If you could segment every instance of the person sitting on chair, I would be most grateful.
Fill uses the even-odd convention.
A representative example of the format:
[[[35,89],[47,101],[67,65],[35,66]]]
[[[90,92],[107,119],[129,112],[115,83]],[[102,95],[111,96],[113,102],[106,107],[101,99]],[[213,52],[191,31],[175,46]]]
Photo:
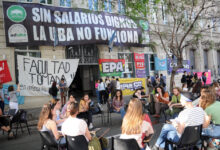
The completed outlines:
[[[179,87],[175,87],[174,89],[173,87],[173,94],[171,102],[169,102],[168,107],[169,105],[169,109],[167,109],[165,113],[168,115],[169,115],[173,118],[177,117],[177,116],[182,109],[183,107],[180,102],[181,94],[181,89]]]
[[[11,132],[10,123],[7,117],[3,116],[2,110],[0,107],[0,129],[2,129],[4,131],[8,132],[8,136],[11,137],[13,137],[13,132]]]
[[[144,120],[143,119],[142,105],[141,101],[136,98],[132,98],[129,103],[127,111],[122,123],[122,133],[120,137],[120,139],[135,139],[137,142],[140,148],[144,150],[145,148],[142,144],[142,136],[144,133],[146,137],[147,137],[153,134],[154,132],[152,127],[150,123]]]
[[[204,89],[201,93],[200,101],[199,102],[199,106],[203,108],[204,109],[206,113],[206,117],[205,124],[202,134],[204,136],[216,137],[220,137],[220,116],[219,118],[220,110],[220,102],[216,101],[216,98],[215,93],[208,89]],[[212,146],[211,142],[210,144],[209,142],[210,146]],[[212,125],[211,123],[212,121]]]
[[[205,113],[202,108],[198,107],[193,107],[192,102],[192,95],[189,93],[182,93],[180,101],[181,103],[185,108],[184,110],[180,112],[179,116],[175,119],[171,121],[171,124],[165,124],[162,129],[160,134],[152,150],[159,150],[159,148],[165,148],[165,144],[166,140],[168,140],[174,142],[178,142],[185,128],[185,127],[190,126],[204,125],[205,115]],[[172,149],[169,145],[169,150],[173,150]]]
[[[53,99],[49,102],[51,103],[52,114],[52,118],[56,123],[56,124],[60,127],[65,120],[67,118],[63,118],[60,111],[62,105],[60,100],[58,99]]]
[[[163,87],[159,86],[156,88],[156,93],[154,97],[155,105],[156,114],[154,115],[153,116],[153,117],[160,118],[160,114],[162,109],[164,109],[168,108],[169,99],[169,95],[168,92],[165,92]]]
[[[43,131],[41,132],[47,131],[51,132],[55,139],[58,145],[59,144],[65,144],[66,142],[65,137],[64,139],[63,135],[58,132],[56,123],[53,119],[52,121],[52,115],[51,111],[52,113],[51,105],[49,104],[45,104],[42,109],[39,117],[38,126],[37,126],[39,131]]]
[[[66,114],[68,105],[72,102],[76,102],[76,100],[73,94],[70,94],[69,97],[69,101],[67,101],[65,105],[63,107],[61,113],[62,118],[66,118]]]
[[[122,92],[121,90],[117,90],[116,93],[115,98],[114,96],[112,106],[114,110],[114,111],[121,114],[122,120],[124,117],[125,113],[124,106],[124,102]]]
[[[83,99],[80,100],[79,109],[79,114],[76,116],[79,118],[84,118],[88,120],[88,122],[87,122],[90,130],[91,129],[93,128],[92,119],[92,112],[90,111],[90,107],[91,99],[90,99],[88,94],[85,94],[83,98]]]
[[[81,119],[78,119],[77,116],[79,112],[79,107],[78,103],[71,102],[69,106],[70,110],[70,115],[67,119],[63,124],[61,130],[63,134],[64,135],[71,136],[75,136],[84,135],[88,141],[92,138],[90,133],[88,129],[88,127],[85,121]]]

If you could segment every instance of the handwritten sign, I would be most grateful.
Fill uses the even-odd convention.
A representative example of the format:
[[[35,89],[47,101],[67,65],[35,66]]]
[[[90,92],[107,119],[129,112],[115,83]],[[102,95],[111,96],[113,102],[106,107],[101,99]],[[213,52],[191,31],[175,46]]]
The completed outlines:
[[[19,77],[19,81],[21,88],[21,95],[24,96],[44,96],[48,95],[48,91],[53,82],[56,81],[58,84],[62,78],[64,79],[67,84],[67,86],[69,86],[73,80],[77,69],[79,60],[77,59],[57,60],[53,60],[42,58],[38,58],[22,56],[18,55],[18,63]]]

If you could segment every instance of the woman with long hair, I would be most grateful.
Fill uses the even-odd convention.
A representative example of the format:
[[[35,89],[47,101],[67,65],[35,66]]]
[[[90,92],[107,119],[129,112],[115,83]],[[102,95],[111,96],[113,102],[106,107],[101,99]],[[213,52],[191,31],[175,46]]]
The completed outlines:
[[[203,108],[205,110],[206,114],[205,125],[203,131],[203,135],[209,136],[212,137],[219,137],[220,135],[220,116],[219,118],[220,110],[220,102],[216,101],[216,97],[214,93],[209,89],[204,89],[201,93],[200,101],[199,102],[199,106]]]
[[[59,127],[60,125],[61,127],[62,123],[67,119],[62,117],[64,116],[62,116],[60,110],[62,105],[60,100],[58,99],[53,99],[50,101],[52,112],[52,119],[56,122]]]
[[[147,137],[152,134],[154,133],[152,126],[147,122],[143,120],[142,104],[141,101],[136,98],[134,98],[130,100],[127,111],[123,120],[122,125],[122,133],[120,137],[122,139],[135,139],[141,149],[144,149],[144,147],[142,144],[142,135],[145,134],[146,136]]]
[[[51,111],[52,112],[50,104],[45,104],[42,109],[40,114],[38,123],[37,127],[39,131],[48,131],[52,133],[57,143],[61,144],[65,144],[66,142],[64,137],[58,132],[56,122],[52,119],[52,115]]]
[[[85,121],[81,119],[78,119],[77,116],[79,112],[79,107],[78,103],[76,103],[72,102],[71,104],[70,102],[69,108],[70,112],[70,116],[67,119],[63,124],[61,130],[63,134],[69,136],[73,136],[84,135],[88,141],[92,138],[90,133],[88,129],[88,127]]]
[[[91,99],[90,99],[88,94],[84,94],[83,98],[80,100],[79,108],[79,112],[77,116],[79,118],[84,118],[88,120],[88,122],[87,122],[90,130],[91,129],[93,128],[92,119],[92,110],[91,112],[90,107]]]
[[[125,113],[124,106],[124,102],[122,92],[121,90],[117,90],[116,93],[115,97],[114,95],[112,106],[115,112],[120,113],[122,118],[124,117]]]
[[[154,96],[155,106],[156,114],[152,117],[160,118],[160,113],[162,109],[168,108],[169,99],[169,95],[168,92],[165,92],[164,88],[160,86],[159,86],[157,87],[156,88],[156,94]]]

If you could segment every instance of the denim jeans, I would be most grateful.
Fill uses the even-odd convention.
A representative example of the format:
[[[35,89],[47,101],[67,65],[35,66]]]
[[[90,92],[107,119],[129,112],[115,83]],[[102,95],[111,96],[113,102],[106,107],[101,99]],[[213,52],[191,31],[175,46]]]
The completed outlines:
[[[220,126],[215,126],[217,125],[210,124],[207,128],[203,129],[202,134],[204,136],[216,137],[220,137]]]
[[[165,141],[168,140],[172,141],[173,142],[178,142],[180,138],[177,133],[177,131],[175,127],[171,124],[165,124],[162,129],[160,134],[157,140],[155,145],[158,147],[163,148],[165,148]],[[171,146],[169,144],[169,150],[172,150]]]
[[[120,107],[120,112],[117,112],[115,109],[114,112],[120,113],[122,118],[123,119],[125,115],[125,111],[123,107],[121,109]]]
[[[99,92],[96,88],[96,95],[98,103],[100,103],[100,99]]]

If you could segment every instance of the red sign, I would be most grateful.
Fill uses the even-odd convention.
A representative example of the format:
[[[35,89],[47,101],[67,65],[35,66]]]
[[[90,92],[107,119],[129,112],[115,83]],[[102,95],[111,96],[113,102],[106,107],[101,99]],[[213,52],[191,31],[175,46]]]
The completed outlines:
[[[12,80],[9,69],[7,63],[7,61],[5,60],[1,61],[0,62],[0,83],[4,83],[12,81]]]
[[[142,54],[134,53],[134,57],[135,65],[136,69],[145,69],[145,61],[144,54]]]

